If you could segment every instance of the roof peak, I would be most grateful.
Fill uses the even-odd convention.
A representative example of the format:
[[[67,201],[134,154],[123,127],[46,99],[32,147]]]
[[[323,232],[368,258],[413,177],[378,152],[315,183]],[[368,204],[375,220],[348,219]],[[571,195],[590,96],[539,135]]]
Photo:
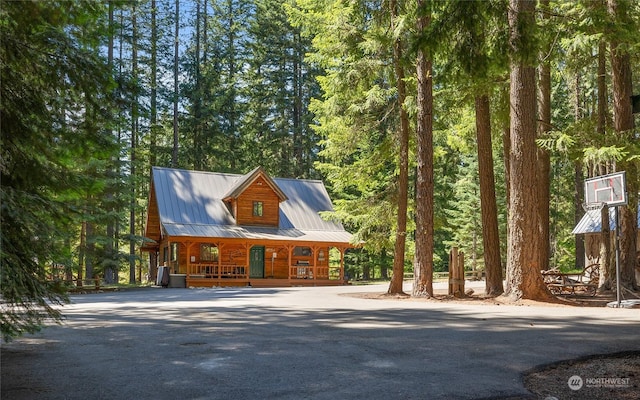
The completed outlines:
[[[244,191],[261,176],[276,194],[281,202],[288,200],[288,198],[277,184],[266,172],[262,166],[260,166],[255,168],[245,175],[241,175],[228,192],[224,195],[224,199],[238,198]]]

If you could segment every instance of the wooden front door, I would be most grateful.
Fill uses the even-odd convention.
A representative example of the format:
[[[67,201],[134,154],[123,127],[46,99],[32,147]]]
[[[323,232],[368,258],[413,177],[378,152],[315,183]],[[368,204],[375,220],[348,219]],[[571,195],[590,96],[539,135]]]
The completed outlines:
[[[264,278],[264,258],[265,246],[253,246],[250,251],[250,278]]]

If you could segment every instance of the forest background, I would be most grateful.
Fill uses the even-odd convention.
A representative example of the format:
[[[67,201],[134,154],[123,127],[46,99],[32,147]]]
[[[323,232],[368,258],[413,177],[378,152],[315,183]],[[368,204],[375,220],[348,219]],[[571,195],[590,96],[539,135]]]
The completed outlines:
[[[142,281],[149,267],[139,250],[142,245],[151,165],[241,174],[262,165],[271,176],[323,179],[335,203],[335,215],[364,247],[349,253],[347,273],[354,278],[390,278],[392,270],[412,272],[422,233],[429,232],[431,271],[446,271],[451,246],[465,251],[468,268],[485,269],[487,235],[493,223],[483,219],[482,193],[494,202],[493,262],[500,269],[500,294],[504,269],[508,270],[509,185],[518,180],[547,195],[541,204],[548,214],[540,267],[572,270],[584,267],[584,242],[570,233],[583,214],[583,182],[586,177],[627,169],[631,203],[638,201],[639,132],[633,126],[619,127],[618,95],[639,86],[639,57],[640,3],[626,0],[560,1],[465,1],[199,0],[79,1],[3,1],[0,10],[2,41],[2,296],[21,311],[3,312],[2,331],[5,338],[37,329],[43,318],[60,315],[49,305],[64,301],[64,290],[49,279],[58,271],[74,278],[100,277],[109,283]],[[513,134],[513,72],[515,63],[538,69],[532,98],[537,98],[536,155],[547,168],[536,172],[549,179],[527,181],[532,175],[509,176]],[[424,125],[429,120],[429,175],[424,175]],[[622,90],[616,80],[617,59],[623,58],[628,72]],[[419,190],[425,176],[431,176],[431,197],[426,202]],[[425,203],[431,218],[427,231],[418,219]],[[531,18],[519,24],[510,18],[519,13]],[[424,79],[432,86],[425,93]]]

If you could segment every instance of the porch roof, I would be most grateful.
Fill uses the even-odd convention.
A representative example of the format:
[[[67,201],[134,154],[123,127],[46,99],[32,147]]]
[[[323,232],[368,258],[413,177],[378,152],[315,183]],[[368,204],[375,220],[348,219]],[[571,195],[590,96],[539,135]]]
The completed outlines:
[[[601,210],[587,210],[579,222],[572,231],[572,234],[583,234],[598,233],[602,230]],[[608,211],[609,213],[609,218],[610,230],[613,231],[616,229],[615,218],[615,211],[614,207],[610,207]],[[640,229],[640,204],[638,207],[637,220],[638,226]]]
[[[347,243],[351,240],[352,235],[344,230],[340,231],[321,231],[290,229],[284,229],[257,227],[241,226],[199,225],[201,224],[179,224],[170,223],[162,225],[167,235],[175,237],[221,238],[226,239],[255,239],[279,241],[286,241],[332,243]]]

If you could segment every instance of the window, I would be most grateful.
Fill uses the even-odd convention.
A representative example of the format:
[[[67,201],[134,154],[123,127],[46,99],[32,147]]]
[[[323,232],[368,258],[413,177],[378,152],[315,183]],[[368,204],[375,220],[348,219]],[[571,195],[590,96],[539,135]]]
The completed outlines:
[[[310,247],[304,247],[298,246],[294,248],[293,255],[296,256],[310,256],[312,252]]]
[[[174,262],[178,260],[178,243],[171,243],[171,261],[175,261]]]
[[[218,247],[212,244],[201,244],[200,249],[200,260],[203,261],[218,261]]]
[[[253,216],[263,217],[263,202],[259,201],[254,201],[253,204]]]

